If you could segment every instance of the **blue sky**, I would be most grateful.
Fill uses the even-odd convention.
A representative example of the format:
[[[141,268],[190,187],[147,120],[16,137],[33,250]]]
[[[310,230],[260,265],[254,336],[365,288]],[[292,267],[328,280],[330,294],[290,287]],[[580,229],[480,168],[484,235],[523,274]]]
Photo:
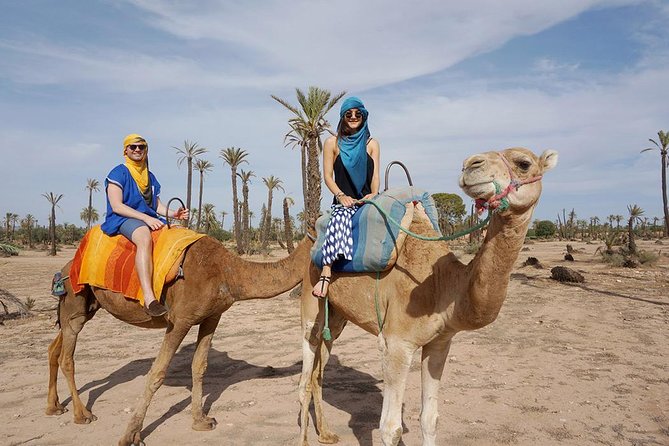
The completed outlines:
[[[251,185],[251,207],[258,216],[268,193],[261,178],[273,175],[283,180],[285,191],[301,207],[299,152],[283,147],[289,112],[269,97],[274,94],[295,103],[295,86],[305,90],[311,85],[361,96],[370,112],[370,130],[381,143],[382,168],[395,159],[407,164],[416,185],[433,192],[460,192],[456,184],[462,161],[471,154],[521,145],[540,153],[548,148],[560,151],[560,164],[544,178],[544,192],[534,218],[554,220],[561,209],[574,210],[581,219],[627,213],[628,204],[639,204],[649,218],[662,216],[659,151],[640,154],[659,130],[669,131],[669,4],[659,1],[594,0],[530,1],[423,1],[419,2],[357,1],[224,1],[112,0],[72,1],[0,0],[0,144],[5,188],[0,189],[0,213],[32,214],[44,225],[50,208],[42,193],[64,194],[56,221],[83,225],[78,214],[87,205],[86,178],[103,179],[111,168],[122,161],[122,138],[137,131],[149,140],[151,167],[163,185],[163,199],[185,195],[186,169],[177,167],[176,147],[189,139],[210,150],[204,157],[216,165],[205,179],[205,202],[213,203],[218,211],[231,212],[230,171],[219,156],[220,149],[239,146],[249,153],[246,169],[256,173]],[[95,193],[93,205],[103,215],[105,203],[104,192]],[[398,172],[391,175],[391,186],[405,181]],[[337,113],[333,112],[327,117],[336,125]],[[278,191],[274,209],[284,194]]]

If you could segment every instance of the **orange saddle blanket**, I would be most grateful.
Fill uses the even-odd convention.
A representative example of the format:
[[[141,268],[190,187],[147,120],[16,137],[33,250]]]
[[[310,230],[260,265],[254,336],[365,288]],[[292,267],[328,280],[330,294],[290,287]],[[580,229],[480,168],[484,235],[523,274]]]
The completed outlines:
[[[123,235],[109,236],[103,233],[99,226],[94,226],[83,238],[75,254],[70,270],[70,279],[75,293],[80,292],[86,284],[120,293],[129,298],[137,300],[143,305],[144,299],[135,267],[136,246]],[[153,244],[153,291],[157,298],[161,295],[168,274],[176,261],[180,259],[186,248],[205,235],[180,227],[163,228],[152,232]]]

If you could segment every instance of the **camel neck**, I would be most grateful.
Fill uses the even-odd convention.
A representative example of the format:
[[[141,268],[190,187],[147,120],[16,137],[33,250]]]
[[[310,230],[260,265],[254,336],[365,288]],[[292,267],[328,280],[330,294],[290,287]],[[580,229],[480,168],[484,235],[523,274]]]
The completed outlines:
[[[496,215],[492,218],[483,244],[474,258],[466,268],[466,276],[465,290],[456,301],[454,315],[459,325],[464,329],[475,329],[487,325],[496,319],[506,296],[510,275],[524,241],[531,218],[533,209],[529,209],[524,214],[504,217]]]

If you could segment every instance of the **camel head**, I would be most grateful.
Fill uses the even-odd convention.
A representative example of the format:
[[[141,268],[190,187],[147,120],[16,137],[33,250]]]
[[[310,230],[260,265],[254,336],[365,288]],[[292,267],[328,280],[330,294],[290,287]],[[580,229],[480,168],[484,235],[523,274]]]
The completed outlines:
[[[541,193],[541,179],[544,173],[554,167],[558,160],[558,152],[551,150],[547,150],[539,157],[529,150],[524,148],[510,148],[500,152],[487,152],[471,156],[465,160],[459,182],[460,186],[466,194],[475,199],[479,209],[487,208],[494,209],[499,207],[503,198],[508,200],[509,207],[499,213],[502,215],[520,214],[532,209],[537,202]]]

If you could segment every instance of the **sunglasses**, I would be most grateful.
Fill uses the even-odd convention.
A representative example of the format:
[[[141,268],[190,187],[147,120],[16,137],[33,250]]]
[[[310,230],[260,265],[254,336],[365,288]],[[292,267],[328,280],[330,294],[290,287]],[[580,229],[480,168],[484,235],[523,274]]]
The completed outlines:
[[[131,144],[125,147],[133,151],[137,150],[142,151],[144,150],[148,147],[144,144]]]
[[[343,116],[347,119],[355,119],[355,120],[364,118],[363,117],[363,113],[361,111],[357,110],[347,110]]]

